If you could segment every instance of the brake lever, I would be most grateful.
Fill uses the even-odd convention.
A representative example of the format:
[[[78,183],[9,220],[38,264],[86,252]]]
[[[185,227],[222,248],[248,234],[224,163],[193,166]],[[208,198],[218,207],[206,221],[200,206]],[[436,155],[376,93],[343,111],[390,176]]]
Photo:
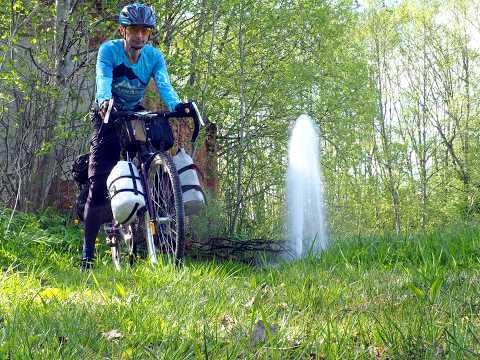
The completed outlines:
[[[196,146],[195,142],[199,134],[200,128],[201,126],[205,126],[200,112],[195,102],[193,101],[189,103],[193,109],[194,114],[190,115],[194,121],[194,129],[191,140],[192,152],[191,156],[193,160],[195,159],[196,151]],[[190,107],[186,109],[190,110]]]

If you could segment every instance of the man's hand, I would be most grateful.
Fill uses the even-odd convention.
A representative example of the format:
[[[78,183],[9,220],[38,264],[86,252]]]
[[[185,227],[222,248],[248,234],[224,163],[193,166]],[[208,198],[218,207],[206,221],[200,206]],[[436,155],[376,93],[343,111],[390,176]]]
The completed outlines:
[[[109,100],[107,99],[102,102],[99,107],[99,113],[102,119],[102,121],[105,117],[106,113],[108,109],[109,104]]]
[[[175,107],[175,111],[180,112],[185,114],[189,114],[190,112],[190,103],[178,103]]]

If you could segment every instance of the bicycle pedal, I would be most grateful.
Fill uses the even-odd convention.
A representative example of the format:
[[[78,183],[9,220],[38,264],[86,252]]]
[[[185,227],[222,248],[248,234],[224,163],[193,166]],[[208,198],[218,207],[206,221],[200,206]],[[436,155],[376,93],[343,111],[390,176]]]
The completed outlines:
[[[104,229],[105,233],[109,236],[118,236],[121,234],[120,229],[116,226],[112,226],[104,225]]]
[[[114,247],[116,243],[116,238],[114,237],[107,237],[106,239],[106,243],[108,247]]]

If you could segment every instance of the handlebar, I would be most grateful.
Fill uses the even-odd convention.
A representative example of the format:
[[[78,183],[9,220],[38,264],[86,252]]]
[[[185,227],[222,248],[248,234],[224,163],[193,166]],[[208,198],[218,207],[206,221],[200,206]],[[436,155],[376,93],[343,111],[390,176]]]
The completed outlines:
[[[157,117],[161,117],[165,119],[173,118],[177,118],[190,117],[194,122],[194,129],[191,140],[192,144],[195,143],[200,131],[200,127],[204,125],[203,119],[197,106],[194,101],[185,104],[185,111],[165,111],[153,112],[145,110],[139,111],[112,111],[110,114],[110,119],[113,123],[117,123],[121,120],[126,118],[149,119],[153,119]]]

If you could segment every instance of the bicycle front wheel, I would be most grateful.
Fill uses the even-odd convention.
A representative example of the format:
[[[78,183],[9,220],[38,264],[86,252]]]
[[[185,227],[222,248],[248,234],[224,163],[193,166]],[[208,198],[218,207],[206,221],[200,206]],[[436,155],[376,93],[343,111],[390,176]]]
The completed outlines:
[[[185,220],[182,193],[179,178],[176,168],[170,155],[165,153],[159,153],[153,158],[148,171],[148,183],[150,195],[152,203],[154,219],[147,228],[147,236],[153,237],[155,245],[161,257],[168,262],[172,262],[177,265],[181,263],[185,252]]]

